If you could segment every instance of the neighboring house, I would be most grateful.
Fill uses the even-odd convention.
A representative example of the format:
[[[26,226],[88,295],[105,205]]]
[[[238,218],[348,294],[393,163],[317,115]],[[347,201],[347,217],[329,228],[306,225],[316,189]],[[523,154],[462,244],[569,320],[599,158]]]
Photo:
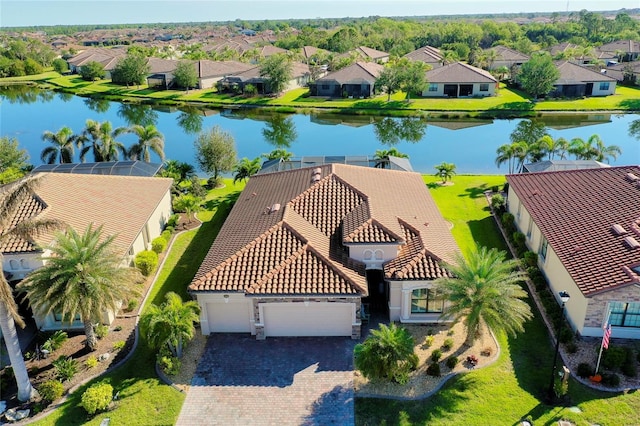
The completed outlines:
[[[202,333],[229,332],[250,333],[260,339],[272,336],[349,336],[360,339],[362,302],[381,312],[388,313],[390,320],[411,323],[439,322],[445,301],[431,290],[432,280],[448,274],[440,262],[450,262],[458,249],[447,224],[441,216],[420,175],[415,173],[339,164],[331,164],[287,171],[253,175],[238,199],[189,287],[189,292],[197,299],[201,309],[200,321]]]
[[[149,87],[158,87],[166,90],[172,86],[173,78],[173,74],[179,62],[178,60],[165,59],[150,57],[152,58],[148,58],[149,74],[147,77],[147,83]]]
[[[487,50],[493,50],[496,54],[495,58],[489,66],[489,69],[494,70],[505,67],[511,70],[513,66],[520,66],[524,63],[528,61],[530,57],[520,52],[505,46],[495,46]]]
[[[202,89],[214,88],[218,82],[227,76],[245,72],[255,67],[253,65],[237,61],[221,61],[199,60],[194,63],[198,77],[198,83],[197,88]]]
[[[355,52],[367,61],[371,61],[379,63],[385,63],[389,61],[390,55],[389,53],[381,51],[364,46],[360,46],[352,50]]]
[[[410,161],[406,158],[390,156],[384,159],[377,159],[373,157],[365,156],[307,156],[295,158],[288,160],[281,159],[266,160],[258,173],[262,174],[309,167],[315,167],[328,164],[345,164],[364,167],[378,167],[392,170],[413,171]]]
[[[604,52],[609,52],[613,54],[617,59],[620,53],[622,57],[621,59],[626,62],[638,60],[640,57],[640,41],[632,40],[620,40],[605,44],[604,44],[597,49]]]
[[[123,263],[129,264],[137,252],[151,248],[151,241],[160,235],[172,212],[170,188],[172,183],[172,179],[151,177],[58,173],[35,173],[42,178],[35,194],[17,213],[16,218],[40,216],[50,219],[59,219],[81,233],[91,224],[98,226],[103,225],[103,236],[116,235],[113,246],[123,258]],[[0,247],[3,254],[3,269],[12,274],[12,280],[21,279],[31,271],[43,265],[41,257],[48,254],[46,247],[53,242],[54,233],[49,233],[34,241],[28,241],[17,238],[8,241]],[[36,325],[45,330],[51,330],[63,328],[82,328],[82,324],[79,320],[69,324],[63,324],[60,317],[54,313],[43,318],[35,316]],[[109,324],[114,318],[114,312],[106,314],[101,320]]]
[[[494,96],[498,81],[489,72],[462,62],[457,62],[425,72],[428,83],[427,88],[423,91],[422,96],[429,97],[475,97]]]
[[[443,57],[440,50],[434,47],[430,46],[425,46],[408,53],[403,56],[411,60],[420,61],[430,65],[432,69],[434,69],[443,66]]]
[[[640,61],[635,61],[633,62],[626,62],[613,65],[606,68],[605,73],[609,76],[615,79],[620,82],[625,82],[633,84],[637,84],[640,83]]]
[[[330,73],[310,84],[310,96],[317,96],[340,97],[354,97],[356,98],[373,96],[376,80],[384,68],[382,65],[371,62],[356,62],[355,64]]]
[[[554,89],[548,94],[553,97],[571,97],[594,96],[607,96],[615,93],[616,83],[616,79],[607,75],[576,64],[569,61],[555,62],[555,64],[560,73],[558,80],[554,84]]]
[[[106,49],[90,49],[80,53],[68,59],[67,62],[72,73],[80,73],[82,66],[83,66],[90,62],[96,62],[101,64],[105,71],[105,79],[111,79],[111,71],[113,70],[120,59],[126,56],[126,50],[118,48],[110,49]]]
[[[327,50],[319,48],[312,46],[303,46],[301,49],[301,54],[304,62],[311,65],[313,62],[314,56],[323,55],[327,56],[331,53]],[[321,65],[320,63],[315,65]]]
[[[558,291],[568,291],[571,300],[566,304],[568,322],[581,336],[602,337],[602,328],[609,312],[613,337],[640,339],[640,333],[640,178],[640,166],[624,166],[594,169],[512,175],[506,176],[509,184],[508,211],[514,215],[517,228],[525,234],[528,247],[538,254],[538,265],[548,280],[550,289],[558,301]]]
[[[609,167],[611,167],[607,164],[592,160],[548,160],[523,165],[522,173],[544,172],[586,169]]]
[[[267,77],[260,75],[261,66],[254,66],[243,71],[236,73],[230,73],[219,80],[218,84],[219,90],[226,91],[233,91],[244,92],[247,85],[252,85],[257,89],[257,93],[263,94],[267,94],[271,93],[271,89],[268,84]],[[292,62],[292,77],[283,90],[287,91],[298,88],[305,87],[310,83],[311,75],[308,65],[298,62]]]

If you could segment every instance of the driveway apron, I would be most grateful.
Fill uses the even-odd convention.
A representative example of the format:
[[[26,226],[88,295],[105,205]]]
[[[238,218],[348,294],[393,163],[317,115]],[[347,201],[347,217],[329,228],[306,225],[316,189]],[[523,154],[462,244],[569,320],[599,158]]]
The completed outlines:
[[[353,348],[356,342],[348,338],[332,337],[272,337],[259,341],[250,335],[214,334],[209,337],[206,348],[193,379],[177,423],[184,426],[205,425],[354,425]]]

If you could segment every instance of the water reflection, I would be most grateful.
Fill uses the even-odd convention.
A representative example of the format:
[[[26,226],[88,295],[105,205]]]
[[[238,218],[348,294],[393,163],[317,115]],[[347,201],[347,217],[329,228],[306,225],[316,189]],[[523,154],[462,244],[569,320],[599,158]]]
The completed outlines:
[[[294,122],[291,116],[286,116],[281,114],[277,114],[266,119],[265,126],[262,130],[262,134],[265,140],[270,144],[278,148],[290,148],[292,143],[297,139],[297,133]]]
[[[120,105],[117,115],[121,118],[126,121],[129,126],[136,125],[148,126],[149,125],[156,125],[158,118],[158,114],[151,106],[147,105],[131,104],[124,103]]]
[[[611,122],[611,114],[593,113],[595,114],[547,115],[539,118],[539,121],[543,123],[547,127],[557,130],[560,130],[586,126],[602,124]]]
[[[58,98],[61,100],[66,103],[71,101],[74,97],[75,95],[71,93],[62,92],[58,92]]]
[[[188,106],[180,108],[180,112],[177,117],[177,123],[186,133],[191,134],[195,134],[201,132],[205,115],[203,111],[195,107]]]
[[[100,114],[105,113],[108,111],[111,105],[110,101],[103,99],[89,98],[84,99],[84,103],[87,107],[90,110]]]
[[[40,101],[38,94],[43,91],[36,88],[25,85],[12,85],[8,86],[0,86],[0,95],[4,101],[5,100],[11,103],[26,104],[30,104],[35,103]]]
[[[407,117],[405,118],[394,118],[386,117],[373,123],[375,135],[379,142],[385,145],[392,146],[404,141],[412,143],[416,143],[422,140],[426,134],[427,122],[420,118]]]

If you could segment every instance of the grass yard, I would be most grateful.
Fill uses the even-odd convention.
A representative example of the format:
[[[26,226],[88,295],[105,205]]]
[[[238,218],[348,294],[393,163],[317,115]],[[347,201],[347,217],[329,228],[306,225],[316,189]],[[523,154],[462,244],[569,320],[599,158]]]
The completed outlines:
[[[34,424],[39,425],[99,425],[103,418],[110,418],[112,425],[142,426],[175,424],[183,403],[185,395],[160,381],[155,372],[155,351],[148,347],[144,339],[140,339],[139,345],[132,358],[125,365],[110,373],[90,382],[71,395],[65,403],[46,418]],[[241,190],[244,184],[233,185],[230,178],[226,183],[226,187],[210,191],[207,200],[206,210],[197,215],[204,224],[199,228],[185,232],[177,237],[145,305],[145,309],[151,303],[161,304],[167,291],[174,291],[186,299],[186,289],[230,210],[231,205],[229,201],[234,199],[234,194]],[[89,385],[99,381],[109,382],[119,394],[115,409],[90,418],[79,404],[82,393]]]
[[[503,335],[497,336],[502,351],[497,362],[490,366],[452,378],[434,397],[412,402],[356,398],[356,425],[515,425],[522,419],[529,416],[535,425],[551,425],[562,419],[568,420],[577,425],[637,425],[640,408],[640,393],[634,392],[619,394],[597,392],[583,386],[571,379],[569,389],[572,402],[581,412],[575,412],[566,407],[550,407],[541,402],[549,382],[553,352],[546,329],[535,308],[535,319],[526,324],[525,332],[517,338],[509,338]],[[482,245],[504,249],[504,244],[486,208],[483,191],[504,182],[504,178],[496,176],[460,176],[453,177],[454,186],[435,186],[436,178],[429,176],[423,177],[445,218],[454,224],[452,231],[457,242],[464,251],[473,247],[476,241]]]

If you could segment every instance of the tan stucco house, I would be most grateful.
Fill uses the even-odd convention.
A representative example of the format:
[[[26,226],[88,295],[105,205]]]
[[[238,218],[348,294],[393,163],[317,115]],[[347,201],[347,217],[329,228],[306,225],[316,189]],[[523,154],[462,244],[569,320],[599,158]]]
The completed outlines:
[[[494,96],[498,82],[489,72],[484,70],[462,62],[455,62],[426,72],[426,76],[428,83],[426,89],[422,92],[422,96],[429,97],[448,97],[452,98],[461,97],[479,97]]]
[[[250,333],[260,339],[272,336],[343,336],[360,337],[363,303],[380,313],[388,314],[391,320],[410,323],[438,322],[445,302],[430,289],[432,280],[447,274],[440,262],[450,262],[458,249],[446,223],[441,216],[420,175],[416,173],[338,164],[327,165],[254,175],[238,199],[189,287],[189,291],[201,306],[201,333],[228,332]]]
[[[129,264],[137,252],[151,248],[151,241],[160,235],[172,212],[170,188],[173,180],[165,178],[130,176],[118,176],[64,173],[36,173],[40,178],[40,183],[34,195],[21,209],[16,216],[17,221],[25,217],[38,217],[61,220],[79,232],[83,232],[89,224],[103,227],[103,235],[116,235],[114,242],[116,250],[122,255],[124,264]],[[0,248],[3,254],[3,270],[11,274],[11,280],[18,280],[44,264],[40,257],[48,255],[46,247],[53,242],[54,234],[50,232],[33,242],[17,238],[7,241]],[[42,318],[35,314],[34,318],[38,327],[46,330],[82,328],[82,324],[79,320],[71,324],[63,324],[59,316],[52,314]],[[109,324],[114,318],[114,313],[106,313],[102,321]]]
[[[517,228],[525,234],[528,247],[538,254],[538,263],[557,299],[559,291],[567,291],[571,297],[566,305],[567,317],[572,327],[582,336],[602,336],[604,323],[609,312],[612,326],[612,337],[640,339],[640,167],[635,166],[614,167],[509,175],[508,210],[514,215]]]

